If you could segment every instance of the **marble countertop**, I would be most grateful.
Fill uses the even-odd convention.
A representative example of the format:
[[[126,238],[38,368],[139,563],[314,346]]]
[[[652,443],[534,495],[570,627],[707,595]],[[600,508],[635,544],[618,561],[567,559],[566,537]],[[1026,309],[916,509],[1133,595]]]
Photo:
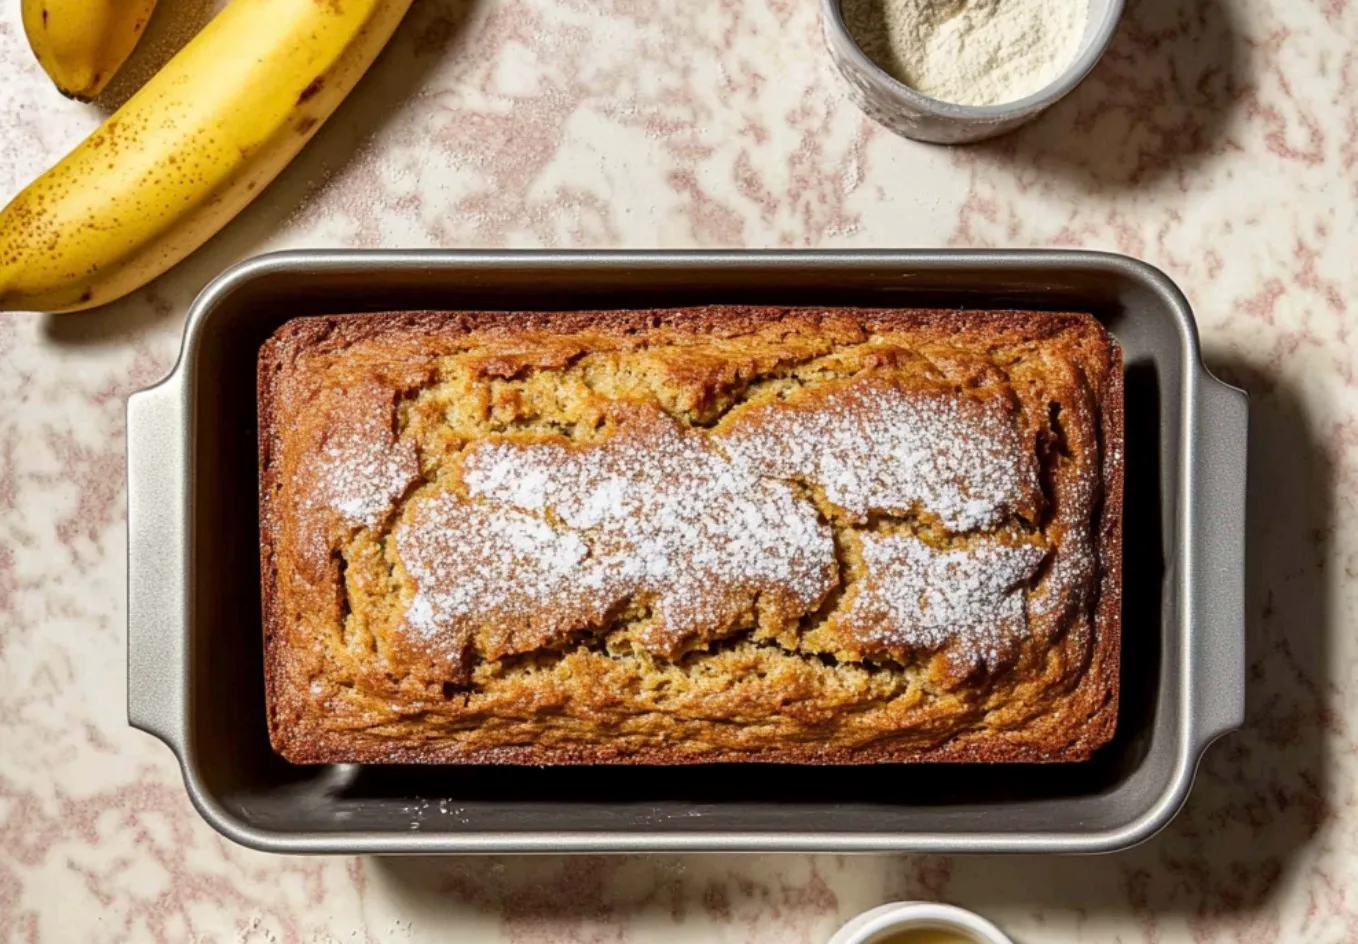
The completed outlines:
[[[887,134],[853,109],[820,44],[815,0],[421,0],[362,86],[276,184],[205,249],[143,292],[99,312],[78,316],[0,315],[0,810],[0,941],[437,942],[823,941],[852,914],[893,898],[950,900],[985,913],[1023,942],[1334,942],[1358,939],[1358,639],[1358,359],[1348,323],[1358,274],[1358,5],[1347,0],[1133,0],[1114,47],[1083,87],[1035,124],[1001,141],[950,151]],[[1124,251],[1165,268],[1193,300],[1212,368],[1252,392],[1248,726],[1209,751],[1188,805],[1170,828],[1136,850],[1098,858],[710,856],[447,859],[281,858],[249,852],[214,834],[191,808],[169,750],[125,724],[124,397],[166,373],[178,351],[183,314],[195,292],[228,263],[268,248],[325,247],[806,247],[1073,246]],[[102,111],[62,100],[32,61],[12,2],[0,11],[0,197],[7,198],[93,127]],[[209,12],[211,0],[165,3],[112,103]]]

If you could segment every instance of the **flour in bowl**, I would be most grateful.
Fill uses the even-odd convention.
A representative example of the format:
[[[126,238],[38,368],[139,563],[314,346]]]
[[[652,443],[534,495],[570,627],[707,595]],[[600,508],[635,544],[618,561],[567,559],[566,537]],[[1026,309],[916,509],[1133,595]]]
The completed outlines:
[[[1006,104],[1033,94],[1053,82],[1078,53],[1088,18],[1088,0],[842,0],[842,13],[850,33],[863,51],[888,73],[919,92],[945,102],[977,106]]]

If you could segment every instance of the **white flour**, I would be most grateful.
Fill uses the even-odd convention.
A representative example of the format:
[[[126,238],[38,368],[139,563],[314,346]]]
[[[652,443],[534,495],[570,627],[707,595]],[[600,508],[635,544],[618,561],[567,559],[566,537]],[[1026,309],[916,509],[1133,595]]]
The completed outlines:
[[[995,105],[1015,101],[1042,89],[1076,56],[1084,34],[1088,12],[1087,0],[843,0],[842,10],[850,32],[866,54],[903,83],[936,99],[963,105]]]

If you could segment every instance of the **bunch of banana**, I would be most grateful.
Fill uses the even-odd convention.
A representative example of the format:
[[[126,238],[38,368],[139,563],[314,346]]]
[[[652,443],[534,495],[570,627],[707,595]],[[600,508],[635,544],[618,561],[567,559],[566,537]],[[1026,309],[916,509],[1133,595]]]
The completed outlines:
[[[22,0],[21,7],[23,26],[38,61],[62,93],[79,100],[89,100],[100,93],[136,46],[156,5],[156,0]]]
[[[101,127],[0,211],[0,309],[75,310],[105,304],[149,282],[202,244],[246,206],[287,164],[357,82],[389,38],[413,0],[234,0]]]

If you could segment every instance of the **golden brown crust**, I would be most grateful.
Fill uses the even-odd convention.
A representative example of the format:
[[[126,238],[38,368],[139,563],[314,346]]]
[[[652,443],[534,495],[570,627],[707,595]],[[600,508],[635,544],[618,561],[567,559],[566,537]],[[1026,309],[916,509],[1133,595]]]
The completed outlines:
[[[261,556],[269,727],[275,749],[294,762],[620,763],[970,761],[1044,762],[1082,760],[1114,734],[1118,694],[1123,416],[1120,349],[1089,315],[1018,312],[714,307],[666,311],[482,313],[419,312],[298,319],[283,326],[262,348],[259,361]],[[462,466],[477,448],[495,441],[525,452],[553,442],[571,456],[606,443],[636,404],[665,413],[700,439],[756,423],[760,409],[846,391],[865,379],[978,403],[1008,403],[1018,435],[1041,463],[1044,496],[1017,495],[996,539],[1045,548],[1043,568],[1024,585],[1026,634],[1009,635],[982,657],[973,646],[906,644],[843,619],[855,593],[863,594],[861,533],[918,535],[923,542],[971,552],[992,528],[951,530],[920,508],[855,518],[821,492],[808,496],[835,537],[841,586],[815,605],[771,607],[737,587],[728,608],[693,635],[650,645],[655,593],[628,588],[568,626],[485,617],[457,637],[412,632],[407,612],[420,583],[408,570],[413,523],[435,494],[470,503]],[[339,456],[360,456],[361,488],[331,468]]]

